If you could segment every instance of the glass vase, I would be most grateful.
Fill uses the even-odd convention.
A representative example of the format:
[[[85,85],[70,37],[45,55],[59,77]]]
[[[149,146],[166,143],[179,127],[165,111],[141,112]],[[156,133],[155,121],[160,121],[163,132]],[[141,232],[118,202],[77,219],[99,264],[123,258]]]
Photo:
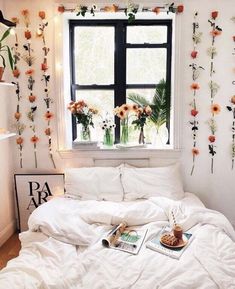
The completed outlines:
[[[126,121],[125,119],[121,121],[121,134],[120,143],[123,144],[127,144],[129,140],[128,124],[127,119]]]
[[[103,141],[103,145],[108,146],[113,146],[114,142],[114,139],[112,129],[105,129],[105,131]]]
[[[145,127],[140,127],[139,140],[139,144],[145,144],[144,128]]]
[[[87,126],[81,125],[81,134],[80,132],[81,141],[90,141],[91,139],[91,135],[89,126]]]

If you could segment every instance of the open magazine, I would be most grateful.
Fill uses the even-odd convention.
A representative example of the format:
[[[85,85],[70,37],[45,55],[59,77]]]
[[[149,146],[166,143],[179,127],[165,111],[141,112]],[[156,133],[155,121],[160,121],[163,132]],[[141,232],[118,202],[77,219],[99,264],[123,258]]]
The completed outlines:
[[[152,239],[146,243],[146,247],[159,252],[166,255],[176,259],[179,259],[183,253],[192,241],[194,236],[190,233],[183,233],[183,239],[185,240],[186,244],[182,247],[174,248],[173,246],[169,248],[161,243],[161,237],[164,233],[168,233],[172,231],[172,229],[168,227],[164,228]]]
[[[122,224],[117,225],[108,233],[106,237],[102,239],[102,242],[103,246],[108,247],[126,252],[133,254],[138,254],[143,243],[147,232],[147,229],[142,229],[131,227],[127,227],[126,223],[120,223]]]

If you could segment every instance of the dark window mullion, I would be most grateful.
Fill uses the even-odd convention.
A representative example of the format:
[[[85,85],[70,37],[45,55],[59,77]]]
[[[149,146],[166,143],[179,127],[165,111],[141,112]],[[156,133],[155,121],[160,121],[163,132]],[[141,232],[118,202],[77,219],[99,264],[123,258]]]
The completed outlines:
[[[115,78],[114,103],[115,107],[120,105],[126,102],[126,87],[125,89],[126,81],[126,53],[125,49],[126,37],[126,28],[121,21],[120,23],[119,21],[115,27]],[[120,122],[119,117],[115,116],[116,129],[115,130],[115,143],[119,142],[120,136]]]
[[[115,85],[84,85],[72,84],[72,88],[78,90],[113,90],[115,89]]]
[[[151,44],[147,43],[139,44],[133,44],[127,43],[126,46],[126,48],[132,49],[139,48],[165,48],[169,47],[169,44],[168,43],[158,44]]]
[[[172,25],[168,25],[167,34],[167,41],[169,45],[167,49],[167,51],[166,76],[167,90],[168,88],[167,94],[168,98],[167,96],[166,104],[169,109],[169,112],[167,116],[166,125],[167,128],[169,133],[168,135],[168,139],[167,144],[170,144],[170,117],[171,99],[171,74],[172,56]]]

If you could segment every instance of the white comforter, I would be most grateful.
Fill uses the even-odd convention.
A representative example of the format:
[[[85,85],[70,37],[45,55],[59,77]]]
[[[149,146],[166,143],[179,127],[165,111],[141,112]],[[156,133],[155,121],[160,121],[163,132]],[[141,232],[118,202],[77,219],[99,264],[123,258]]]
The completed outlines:
[[[182,201],[174,201],[161,197],[135,202],[127,202],[115,203],[111,202],[83,201],[61,198],[54,199],[35,210],[28,221],[30,230],[20,235],[22,246],[20,256],[8,263],[7,267],[0,272],[0,289],[42,288],[55,289],[76,289],[80,288],[93,289],[128,289],[132,288],[157,289],[191,289],[203,288],[207,289],[218,288],[230,289],[235,288],[235,233],[231,225],[222,214],[205,208],[199,200],[193,195],[188,193]],[[162,227],[172,222],[170,211],[173,210],[176,219],[185,229],[193,232],[196,237],[178,261],[149,249],[143,245],[138,255],[131,255],[127,253],[102,247],[100,239],[113,225],[125,220],[129,225],[142,226],[148,229],[147,240],[152,238]]]

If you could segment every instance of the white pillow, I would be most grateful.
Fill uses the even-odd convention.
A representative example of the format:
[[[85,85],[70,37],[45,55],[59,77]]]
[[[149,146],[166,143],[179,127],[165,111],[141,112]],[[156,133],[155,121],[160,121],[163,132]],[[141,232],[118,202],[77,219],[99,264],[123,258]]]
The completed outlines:
[[[171,166],[166,167],[148,168],[131,168],[123,167],[121,170],[121,178],[124,190],[124,200],[128,201],[145,198],[146,199],[157,196],[163,196],[174,200],[178,200],[184,198],[184,192],[179,169],[179,164]]]
[[[70,168],[65,170],[65,183],[66,195],[78,198],[82,200],[100,200],[119,201],[123,201],[123,188],[121,182],[120,175],[120,171],[118,168],[110,167],[91,167],[87,168]]]

